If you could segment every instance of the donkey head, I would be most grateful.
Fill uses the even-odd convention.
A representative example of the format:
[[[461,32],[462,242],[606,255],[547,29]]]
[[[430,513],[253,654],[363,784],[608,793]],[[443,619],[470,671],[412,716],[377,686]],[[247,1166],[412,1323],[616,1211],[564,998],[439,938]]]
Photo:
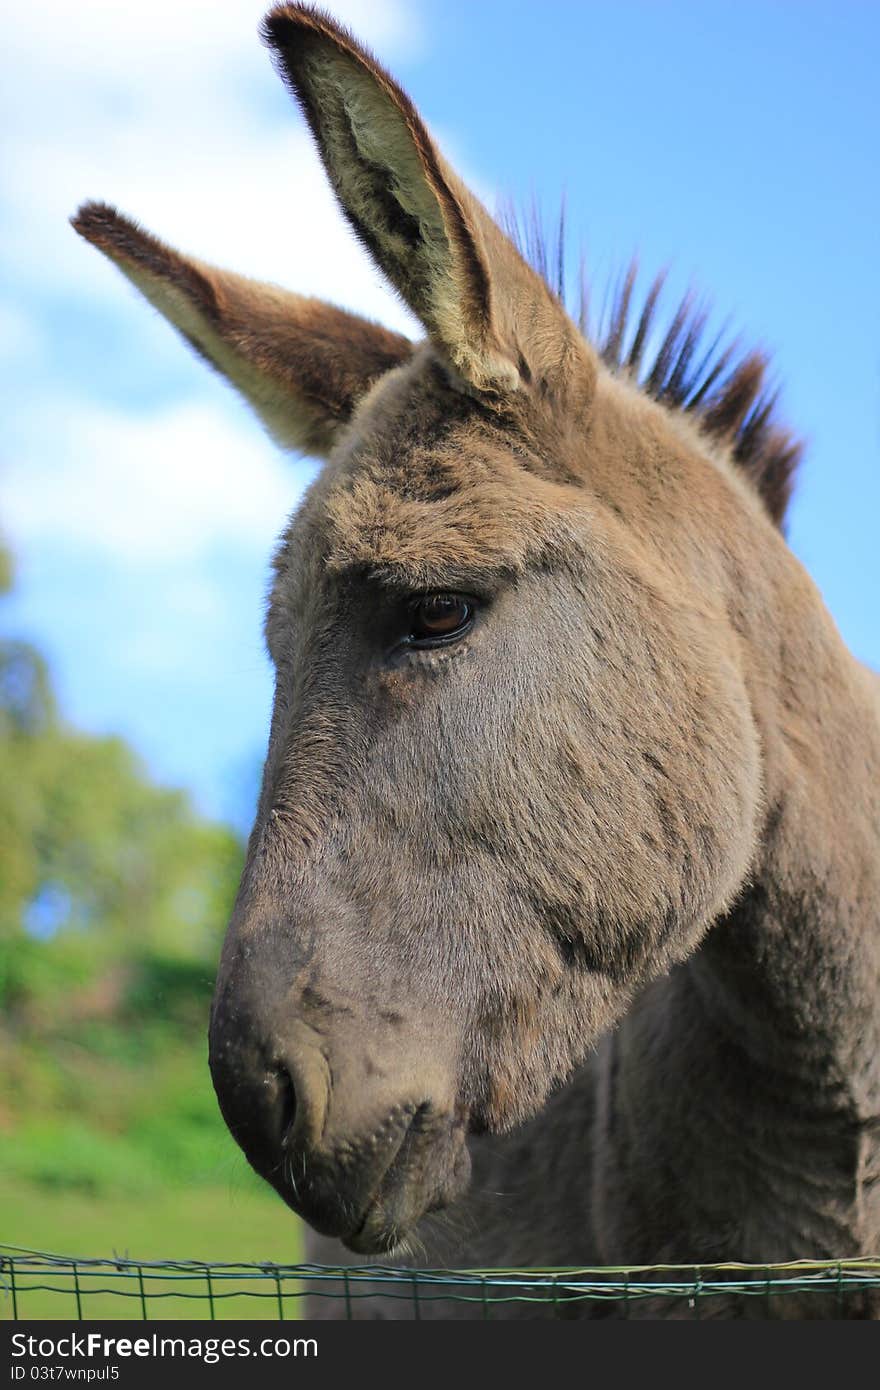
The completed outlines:
[[[102,205],[86,205],[75,223],[247,398],[280,442],[324,456],[326,464],[278,546],[265,634],[276,673],[275,708],[258,812],[219,971],[210,1032],[212,1074],[225,1118],[253,1165],[312,1224],[358,1251],[388,1250],[425,1212],[451,1202],[468,1181],[468,1132],[501,1131],[535,1114],[646,982],[686,956],[743,883],[754,848],[760,799],[758,742],[741,671],[736,620],[711,535],[719,525],[734,535],[760,506],[691,428],[604,369],[559,302],[443,160],[406,95],[348,34],[314,11],[286,5],[268,15],[264,34],[309,122],[344,214],[428,333],[419,345],[334,308],[185,259]]]

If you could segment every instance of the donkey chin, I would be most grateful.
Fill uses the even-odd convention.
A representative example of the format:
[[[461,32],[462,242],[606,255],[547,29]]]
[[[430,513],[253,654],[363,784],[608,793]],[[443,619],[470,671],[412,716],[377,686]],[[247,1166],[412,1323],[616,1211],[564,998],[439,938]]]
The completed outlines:
[[[281,1181],[273,1184],[289,1205],[321,1234],[339,1237],[350,1250],[362,1254],[390,1254],[403,1247],[419,1221],[426,1214],[443,1209],[463,1194],[470,1179],[470,1158],[466,1142],[466,1124],[459,1118],[436,1112],[429,1102],[397,1105],[373,1132],[354,1142],[337,1145],[332,1151],[317,1153],[296,1172],[296,1154],[300,1152],[293,1136],[286,1144]]]

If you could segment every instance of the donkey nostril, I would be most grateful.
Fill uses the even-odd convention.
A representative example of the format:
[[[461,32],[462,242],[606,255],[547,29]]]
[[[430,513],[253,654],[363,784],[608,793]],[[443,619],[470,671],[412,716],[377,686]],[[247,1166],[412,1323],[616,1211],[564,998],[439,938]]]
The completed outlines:
[[[282,1147],[286,1147],[292,1130],[296,1114],[296,1094],[292,1078],[286,1068],[278,1065],[277,1069],[267,1074],[265,1084],[273,1094],[273,1106],[275,1110],[279,1136]]]

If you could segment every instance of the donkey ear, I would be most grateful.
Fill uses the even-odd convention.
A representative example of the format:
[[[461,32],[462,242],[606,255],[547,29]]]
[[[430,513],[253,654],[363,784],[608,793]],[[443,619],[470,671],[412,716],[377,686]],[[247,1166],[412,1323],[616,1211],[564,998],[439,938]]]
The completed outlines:
[[[243,394],[279,444],[325,457],[362,396],[383,373],[408,360],[413,349],[409,339],[319,300],[307,298],[212,267],[179,254],[106,205],[87,202],[71,221],[76,231],[108,256],[179,332]]]
[[[273,50],[282,76],[296,96],[310,125],[340,204],[359,237],[462,378],[474,389],[503,395],[536,378],[551,386],[579,375],[581,385],[596,374],[591,352],[543,281],[525,263],[476,198],[468,191],[439,154],[410,99],[353,37],[320,12],[297,5],[281,5],[266,16],[263,37]]]

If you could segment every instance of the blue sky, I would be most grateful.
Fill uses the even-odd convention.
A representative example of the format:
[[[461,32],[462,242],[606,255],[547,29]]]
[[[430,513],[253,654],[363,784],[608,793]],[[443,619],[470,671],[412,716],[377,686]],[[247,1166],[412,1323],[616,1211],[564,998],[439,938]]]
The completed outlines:
[[[0,210],[0,347],[6,391],[0,515],[18,561],[18,593],[5,605],[4,628],[36,640],[49,653],[67,717],[83,727],[129,737],[157,778],[188,787],[204,810],[243,819],[266,737],[271,679],[262,649],[261,612],[271,547],[315,465],[280,457],[230,391],[208,373],[107,264],[68,230],[65,218],[85,196],[112,200],[170,241],[217,263],[329,298],[412,332],[414,327],[345,230],[303,127],[254,33],[264,5],[254,0],[156,0],[149,10],[93,0],[47,2],[7,16],[2,78],[4,147]],[[878,271],[880,108],[876,95],[880,7],[870,3],[617,3],[435,0],[347,0],[330,8],[367,39],[410,91],[449,157],[490,205],[508,195],[554,209],[564,192],[575,255],[581,241],[598,284],[635,250],[647,275],[668,264],[672,294],[693,284],[751,341],[772,350],[788,419],[807,439],[808,449],[789,535],[856,654],[880,667],[878,523],[880,516],[880,275]]]

